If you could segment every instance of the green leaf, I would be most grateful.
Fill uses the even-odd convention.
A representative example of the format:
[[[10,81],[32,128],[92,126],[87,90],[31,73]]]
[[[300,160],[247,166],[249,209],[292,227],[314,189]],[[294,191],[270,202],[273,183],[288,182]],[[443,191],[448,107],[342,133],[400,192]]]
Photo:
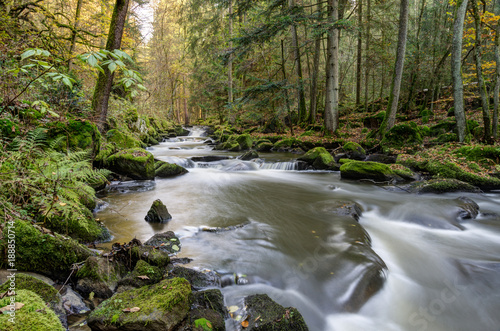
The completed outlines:
[[[87,62],[90,66],[95,67],[97,67],[98,63],[97,58],[93,54],[88,57]]]
[[[116,70],[117,66],[115,62],[111,62],[108,66],[109,71],[112,73]]]
[[[121,67],[126,67],[126,66],[122,61],[118,60],[114,62]]]
[[[36,50],[34,49],[29,49],[25,51],[21,56],[21,60],[23,60],[36,54]]]
[[[175,252],[179,251],[180,248],[176,245],[173,245],[172,248],[172,250],[176,251]]]
[[[137,88],[143,91],[147,91],[147,89],[144,85],[140,84],[137,84]]]
[[[73,84],[70,79],[71,78],[66,77],[65,76],[62,80],[63,83],[71,89],[73,88]]]

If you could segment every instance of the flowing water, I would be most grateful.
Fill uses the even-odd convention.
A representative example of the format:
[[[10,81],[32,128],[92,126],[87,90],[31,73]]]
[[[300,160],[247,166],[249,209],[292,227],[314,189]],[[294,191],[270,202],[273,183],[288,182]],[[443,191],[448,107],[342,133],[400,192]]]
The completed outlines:
[[[435,195],[415,195],[370,184],[341,180],[338,172],[297,171],[296,155],[283,153],[264,153],[259,160],[243,161],[236,159],[237,153],[213,151],[202,131],[197,127],[190,136],[171,139],[150,149],[157,159],[176,163],[188,168],[189,174],[169,179],[158,179],[153,182],[113,183],[104,198],[109,205],[97,215],[112,232],[115,241],[126,242],[135,237],[143,241],[158,232],[172,230],[181,238],[182,248],[179,257],[189,257],[194,260],[187,266],[203,270],[214,270],[235,281],[222,289],[227,305],[243,305],[243,298],[250,294],[265,293],[282,305],[297,307],[311,330],[327,331],[366,330],[469,330],[500,331],[500,193],[466,195],[479,204],[481,213],[476,220],[457,220],[457,194]],[[154,199],[162,199],[174,219],[164,225],[151,225],[143,219]],[[334,207],[349,201],[358,203],[364,210],[358,223],[349,217],[335,215]],[[215,232],[201,231],[208,227],[235,227],[230,230]],[[237,330],[238,323],[227,321],[228,330]]]

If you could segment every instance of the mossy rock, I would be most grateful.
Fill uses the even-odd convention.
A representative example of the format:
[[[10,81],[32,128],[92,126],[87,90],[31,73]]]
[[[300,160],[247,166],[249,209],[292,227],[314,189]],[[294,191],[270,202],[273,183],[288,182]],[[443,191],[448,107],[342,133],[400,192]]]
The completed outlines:
[[[118,330],[153,331],[170,331],[175,329],[175,327],[187,317],[190,307],[190,302],[191,288],[189,284],[185,279],[179,278],[175,278],[170,280],[165,280],[153,285],[143,287],[119,293],[99,305],[88,317],[88,324],[91,329],[96,330]],[[136,306],[141,310],[134,312],[124,312],[123,310],[127,308],[135,308]]]
[[[193,293],[193,304],[189,316],[190,324],[198,330],[225,331],[225,318],[229,315],[224,305],[224,300],[221,291],[217,289],[211,289],[209,290],[201,291]]]
[[[18,271],[30,271],[42,274],[57,279],[65,280],[70,273],[73,264],[85,261],[89,257],[95,255],[89,249],[70,238],[64,237],[56,233],[51,234],[39,227],[35,228],[33,225],[26,221],[20,220],[14,220],[14,227],[16,230],[16,267]],[[0,242],[0,252],[2,252],[0,267],[7,268],[7,257],[4,252],[7,252],[7,241]],[[5,226],[3,236],[7,239],[7,228]]]
[[[393,126],[385,135],[385,136],[380,143],[384,148],[398,148],[413,146],[422,144],[423,141],[417,126],[412,123],[403,123]]]
[[[188,268],[175,265],[170,271],[169,269],[168,278],[176,277],[180,277],[187,280],[191,284],[192,288],[197,290],[210,287],[220,287],[221,283],[220,276],[216,273],[212,271],[207,272],[203,272]]]
[[[215,149],[218,150],[239,151],[242,150],[238,142],[234,140],[229,140],[225,142],[218,144]]]
[[[142,147],[142,143],[136,138],[131,134],[127,132],[123,132],[117,129],[110,129],[106,134],[106,138],[108,143],[114,143],[117,147],[121,149],[132,148],[138,148]]]
[[[259,157],[258,153],[254,150],[249,150],[243,154],[239,156],[238,155],[238,159],[246,161],[254,159],[259,158]]]
[[[41,297],[32,291],[21,289],[16,291],[16,296],[12,297],[5,297],[0,300],[0,309],[11,304],[11,299],[14,298],[16,303],[23,303],[23,307],[15,311],[14,323],[8,319],[13,317],[9,313],[0,314],[0,330],[5,331],[30,331],[34,330],[41,331],[64,331],[65,329],[56,315],[53,310],[49,308]]]
[[[131,286],[136,288],[157,283],[162,280],[163,274],[161,270],[157,266],[152,266],[145,261],[140,259],[136,264],[132,272],[127,275],[117,283],[121,286]]]
[[[344,158],[340,158],[342,159],[339,159],[338,163],[341,165],[343,165],[343,164],[355,161],[355,160]]]
[[[112,296],[118,284],[118,282],[121,278],[122,268],[119,264],[100,257],[89,257],[85,262],[85,263],[78,271],[76,275],[79,279],[76,288],[79,292],[87,296],[91,293],[94,293],[95,297],[102,298],[108,298]]]
[[[436,137],[440,135],[445,133],[452,132],[456,127],[456,121],[450,120],[445,120],[435,125],[430,127],[430,136]]]
[[[15,278],[15,292],[22,290],[28,290],[33,292],[40,296],[43,301],[47,303],[55,301],[58,302],[61,300],[57,290],[52,286],[37,278],[27,274],[21,273],[16,273]],[[0,293],[4,293],[9,290],[10,284],[9,279],[5,283],[0,286]]]
[[[19,125],[16,123],[8,119],[0,119],[0,132],[2,137],[11,139],[14,138],[20,134]]]
[[[156,234],[144,243],[145,246],[152,246],[161,251],[170,254],[175,254],[180,251],[181,247],[181,243],[179,239],[174,232],[170,231],[165,232]]]
[[[156,199],[153,203],[150,209],[145,217],[145,220],[150,223],[165,223],[171,219],[172,217],[169,213],[166,206],[163,203],[160,199]]]
[[[480,193],[481,191],[480,189],[468,183],[460,181],[455,179],[443,178],[438,178],[425,181],[417,182],[412,184],[407,188],[410,192],[419,194],[428,193],[437,193],[435,194],[454,192],[465,192]]]
[[[458,141],[458,137],[456,133],[445,133],[441,134],[435,139],[430,142],[441,144],[442,144],[450,142],[456,142]]]
[[[96,221],[91,211],[84,206],[75,203],[71,205],[71,212],[65,216],[54,213],[44,219],[46,227],[56,232],[66,235],[68,235],[77,240],[85,242],[105,241],[110,239],[111,235],[106,227]]]
[[[467,160],[472,161],[480,161],[484,159],[489,159],[493,161],[497,164],[500,164],[500,147],[496,146],[488,145],[481,145],[477,146],[465,146],[460,148],[456,151],[456,155],[465,156]]]
[[[300,312],[295,308],[290,307],[286,308],[276,303],[265,294],[256,294],[245,298],[245,303],[249,316],[248,320],[249,324],[247,329],[254,331],[280,330],[284,331],[287,330],[302,331],[309,330]]]
[[[48,126],[49,130],[48,134],[50,138],[58,141],[59,143],[56,147],[56,149],[62,151],[79,149],[81,150],[92,149],[94,155],[98,154],[100,147],[101,135],[96,125],[88,120],[70,120],[66,123],[62,122],[55,122],[51,125]]]
[[[299,141],[295,138],[291,137],[293,138],[288,138],[282,139],[274,143],[273,148],[273,150],[280,151],[286,150],[295,147],[300,147],[300,141]]]
[[[246,150],[251,149],[253,144],[253,140],[251,136],[247,133],[235,137],[235,141],[240,145],[241,150]]]
[[[393,172],[395,174],[400,177],[404,180],[409,181],[413,181],[417,179],[419,177],[410,169],[400,164],[390,164],[389,167]]]
[[[364,120],[363,119],[363,124],[366,128],[373,129],[378,129],[384,118],[386,113],[385,111],[382,111],[370,116],[366,116]]]
[[[343,164],[340,168],[341,176],[342,179],[368,179],[376,181],[388,181],[394,179],[394,174],[388,165],[380,163],[369,161],[364,162],[360,161],[354,161],[347,163]]]
[[[261,142],[260,142],[256,145],[255,150],[259,152],[270,152],[274,145],[269,141],[263,141]]]
[[[155,176],[161,178],[166,178],[173,177],[181,175],[188,173],[188,170],[176,164],[172,164],[167,162],[161,161],[156,161],[155,164]]]
[[[347,142],[342,148],[346,154],[347,154],[348,158],[356,160],[364,160],[366,157],[366,152],[358,143],[352,142]]]
[[[335,166],[335,162],[333,156],[323,147],[315,147],[297,159],[300,161],[306,162],[316,168],[321,170],[326,169],[333,169]]]
[[[108,157],[105,163],[107,168],[119,174],[124,175],[137,180],[152,180],[155,176],[155,167],[153,155],[144,149],[136,148],[122,150]]]
[[[169,253],[152,246],[144,245],[142,246],[138,246],[132,247],[130,255],[133,263],[135,263],[140,260],[145,260],[150,264],[161,268],[167,266],[170,261]]]

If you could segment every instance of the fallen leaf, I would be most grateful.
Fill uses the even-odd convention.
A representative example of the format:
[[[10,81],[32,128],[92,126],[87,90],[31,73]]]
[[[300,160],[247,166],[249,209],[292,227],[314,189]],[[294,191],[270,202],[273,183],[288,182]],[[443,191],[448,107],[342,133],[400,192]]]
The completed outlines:
[[[245,320],[241,322],[241,324],[243,328],[247,328],[249,325],[249,324],[248,320]]]
[[[261,318],[261,315],[260,315],[256,318],[255,318],[254,322],[255,322]]]
[[[68,203],[59,202],[59,205],[62,206],[68,205],[66,204]]]
[[[140,311],[140,308],[138,307],[135,307],[131,308],[126,308],[122,310],[123,312],[132,313]]]
[[[239,311],[239,307],[237,306],[233,306],[235,305],[228,307],[228,311],[231,313],[233,313],[237,311],[238,309]]]
[[[17,310],[21,309],[24,305],[24,304],[19,302],[15,302],[15,310]],[[11,306],[9,305],[1,308],[0,309],[0,313],[2,313],[6,311],[10,311]]]
[[[177,245],[173,245],[172,248],[174,251],[179,251],[179,247]]]
[[[143,280],[149,280],[150,278],[148,276],[144,275],[140,275],[136,277]]]

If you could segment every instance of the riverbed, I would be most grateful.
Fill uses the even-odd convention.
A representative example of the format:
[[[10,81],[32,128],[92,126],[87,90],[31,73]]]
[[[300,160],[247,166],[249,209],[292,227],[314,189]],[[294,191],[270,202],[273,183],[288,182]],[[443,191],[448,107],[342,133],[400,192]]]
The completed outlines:
[[[158,159],[179,164],[189,169],[189,173],[178,177],[147,182],[112,183],[103,198],[107,205],[97,216],[110,229],[115,241],[127,242],[134,238],[144,241],[156,233],[171,230],[180,237],[182,246],[178,257],[188,257],[194,259],[187,267],[203,270],[214,270],[232,281],[222,288],[227,306],[241,305],[245,296],[257,293],[265,293],[285,307],[294,306],[301,312],[310,330],[327,331],[370,330],[404,331],[409,330],[469,330],[496,331],[500,329],[500,193],[425,195],[410,194],[393,187],[341,180],[339,172],[298,171],[294,153],[261,153],[259,160],[242,161],[235,158],[241,154],[213,150],[201,128],[195,128],[188,137],[172,138],[149,149]],[[154,199],[162,199],[173,218],[166,225],[151,225],[144,218]],[[457,219],[457,200],[458,196],[467,196],[479,204],[481,214],[474,220]],[[360,205],[363,212],[358,222],[348,217],[340,217],[332,213],[330,206],[350,201]],[[226,160],[206,161],[199,158],[208,156],[230,157]],[[239,324],[227,321],[228,330],[236,329]],[[381,286],[374,288],[373,277],[382,280]],[[202,230],[215,228],[228,230],[214,232]]]

